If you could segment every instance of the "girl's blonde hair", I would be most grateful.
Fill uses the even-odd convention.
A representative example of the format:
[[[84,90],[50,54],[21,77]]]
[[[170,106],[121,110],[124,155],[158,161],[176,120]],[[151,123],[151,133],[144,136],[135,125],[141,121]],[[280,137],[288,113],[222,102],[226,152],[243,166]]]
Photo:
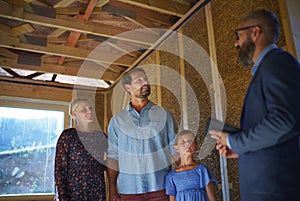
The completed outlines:
[[[78,107],[81,101],[82,102],[89,102],[92,107],[92,103],[90,99],[86,98],[77,98],[73,100],[72,100],[69,105],[69,115],[74,119],[73,115],[76,110]]]
[[[196,139],[196,135],[192,132],[189,130],[183,130],[179,132],[176,136],[175,141],[175,145],[179,144],[178,143],[179,137],[180,137],[186,134],[190,134],[193,135],[195,143],[197,144]]]

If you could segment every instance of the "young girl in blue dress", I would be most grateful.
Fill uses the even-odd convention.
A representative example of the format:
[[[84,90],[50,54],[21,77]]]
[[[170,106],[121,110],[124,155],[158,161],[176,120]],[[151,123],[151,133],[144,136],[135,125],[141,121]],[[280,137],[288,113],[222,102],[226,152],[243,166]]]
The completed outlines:
[[[198,148],[195,140],[195,136],[192,132],[187,130],[182,130],[176,137],[174,148],[180,158],[176,169],[171,171],[166,177],[166,194],[169,195],[169,200],[172,201],[216,201],[215,189],[217,182],[216,180],[205,166],[200,164],[193,159],[193,155]]]

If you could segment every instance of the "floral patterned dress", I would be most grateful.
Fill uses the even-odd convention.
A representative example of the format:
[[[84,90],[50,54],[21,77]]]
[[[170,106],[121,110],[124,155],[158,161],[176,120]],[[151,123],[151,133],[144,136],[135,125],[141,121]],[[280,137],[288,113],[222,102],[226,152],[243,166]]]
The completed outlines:
[[[102,131],[96,131],[89,133],[78,132],[74,127],[63,131],[58,140],[56,149],[55,166],[55,182],[59,201],[105,201],[106,197],[106,192],[104,174],[106,167],[104,159],[104,155],[107,149],[107,141],[106,137]]]

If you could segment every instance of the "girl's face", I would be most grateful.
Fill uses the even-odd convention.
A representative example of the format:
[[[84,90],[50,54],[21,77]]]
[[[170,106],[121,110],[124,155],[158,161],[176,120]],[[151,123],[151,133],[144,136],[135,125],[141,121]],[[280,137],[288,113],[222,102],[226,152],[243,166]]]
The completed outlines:
[[[177,143],[174,147],[175,151],[181,156],[185,155],[186,154],[193,154],[198,148],[194,140],[194,135],[189,133],[185,134],[184,134],[178,137]]]
[[[80,101],[78,105],[74,112],[73,113],[74,118],[76,119],[78,123],[88,123],[93,122],[94,118],[94,116],[93,112],[92,107],[88,101]]]

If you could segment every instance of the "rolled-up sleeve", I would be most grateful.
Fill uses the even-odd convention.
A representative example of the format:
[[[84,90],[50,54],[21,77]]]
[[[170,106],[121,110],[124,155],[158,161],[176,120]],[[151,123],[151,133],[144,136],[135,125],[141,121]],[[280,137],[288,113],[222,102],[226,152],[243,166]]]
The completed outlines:
[[[108,143],[107,158],[111,158],[117,160],[118,160],[118,134],[117,129],[118,129],[116,125],[114,117],[113,117],[110,122],[108,128]]]

